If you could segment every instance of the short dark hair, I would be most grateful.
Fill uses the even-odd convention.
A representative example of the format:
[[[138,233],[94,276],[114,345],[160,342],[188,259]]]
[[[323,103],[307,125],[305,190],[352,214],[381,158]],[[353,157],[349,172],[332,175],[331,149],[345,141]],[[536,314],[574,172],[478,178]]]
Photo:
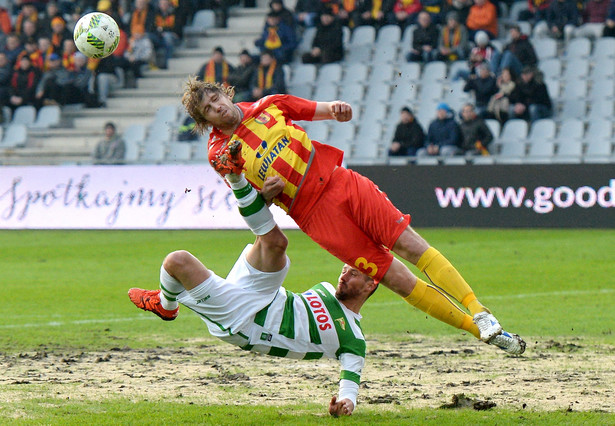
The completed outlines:
[[[107,124],[106,122],[104,126],[105,130],[107,128],[113,128],[111,129],[116,130],[116,127],[114,123],[112,122],[107,122]]]

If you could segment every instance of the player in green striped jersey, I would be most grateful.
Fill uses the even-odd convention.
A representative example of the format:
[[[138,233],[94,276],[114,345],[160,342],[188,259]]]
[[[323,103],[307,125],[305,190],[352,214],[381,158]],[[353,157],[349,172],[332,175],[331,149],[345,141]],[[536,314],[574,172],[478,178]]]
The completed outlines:
[[[161,268],[160,290],[151,291],[133,288],[129,292],[130,298],[139,308],[153,312],[165,320],[172,320],[177,316],[180,303],[197,313],[203,319],[212,335],[244,349],[274,356],[308,360],[326,357],[340,360],[341,367],[339,394],[330,401],[329,412],[334,416],[351,414],[356,404],[361,372],[365,361],[366,345],[360,325],[360,308],[378,286],[373,279],[348,265],[344,265],[335,289],[331,284],[323,282],[300,294],[288,291],[282,285],[291,263],[286,255],[287,239],[275,223],[261,196],[237,191],[241,214],[251,216],[246,220],[257,237],[255,243],[246,247],[226,279],[219,277],[187,251],[175,251],[166,257]],[[276,181],[263,189],[264,193],[276,189]],[[251,198],[242,204],[243,197]]]

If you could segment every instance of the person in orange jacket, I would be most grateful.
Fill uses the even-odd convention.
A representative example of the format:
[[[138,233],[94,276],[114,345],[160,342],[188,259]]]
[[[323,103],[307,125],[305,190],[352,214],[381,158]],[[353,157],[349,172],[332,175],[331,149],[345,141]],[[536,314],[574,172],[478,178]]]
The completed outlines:
[[[469,31],[470,38],[473,38],[475,33],[481,30],[485,31],[489,35],[490,39],[496,38],[498,34],[498,26],[496,6],[488,0],[474,0],[474,4],[470,9],[466,22],[466,25]]]

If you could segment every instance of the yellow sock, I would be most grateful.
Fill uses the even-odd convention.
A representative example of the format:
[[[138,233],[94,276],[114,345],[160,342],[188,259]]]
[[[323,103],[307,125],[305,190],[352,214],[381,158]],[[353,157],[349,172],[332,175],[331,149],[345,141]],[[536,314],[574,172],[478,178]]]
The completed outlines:
[[[464,312],[453,302],[441,292],[421,279],[418,279],[415,287],[411,294],[404,298],[405,301],[433,317],[454,327],[468,331],[476,337],[480,339],[480,333],[471,316]]]
[[[432,283],[449,294],[469,310],[472,315],[487,310],[477,299],[473,291],[464,279],[455,268],[437,249],[430,247],[425,252],[418,261],[416,266],[424,273],[428,276]]]

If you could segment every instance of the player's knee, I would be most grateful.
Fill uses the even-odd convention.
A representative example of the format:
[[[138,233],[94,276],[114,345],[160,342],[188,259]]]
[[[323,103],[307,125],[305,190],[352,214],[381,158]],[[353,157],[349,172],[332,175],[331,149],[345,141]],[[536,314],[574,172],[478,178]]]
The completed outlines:
[[[170,273],[177,272],[186,269],[192,261],[193,257],[188,251],[183,250],[179,250],[168,254],[163,261],[163,265],[166,270]]]
[[[286,236],[281,232],[272,232],[264,242],[266,246],[267,250],[275,252],[281,254],[285,254],[288,244],[288,240]]]

